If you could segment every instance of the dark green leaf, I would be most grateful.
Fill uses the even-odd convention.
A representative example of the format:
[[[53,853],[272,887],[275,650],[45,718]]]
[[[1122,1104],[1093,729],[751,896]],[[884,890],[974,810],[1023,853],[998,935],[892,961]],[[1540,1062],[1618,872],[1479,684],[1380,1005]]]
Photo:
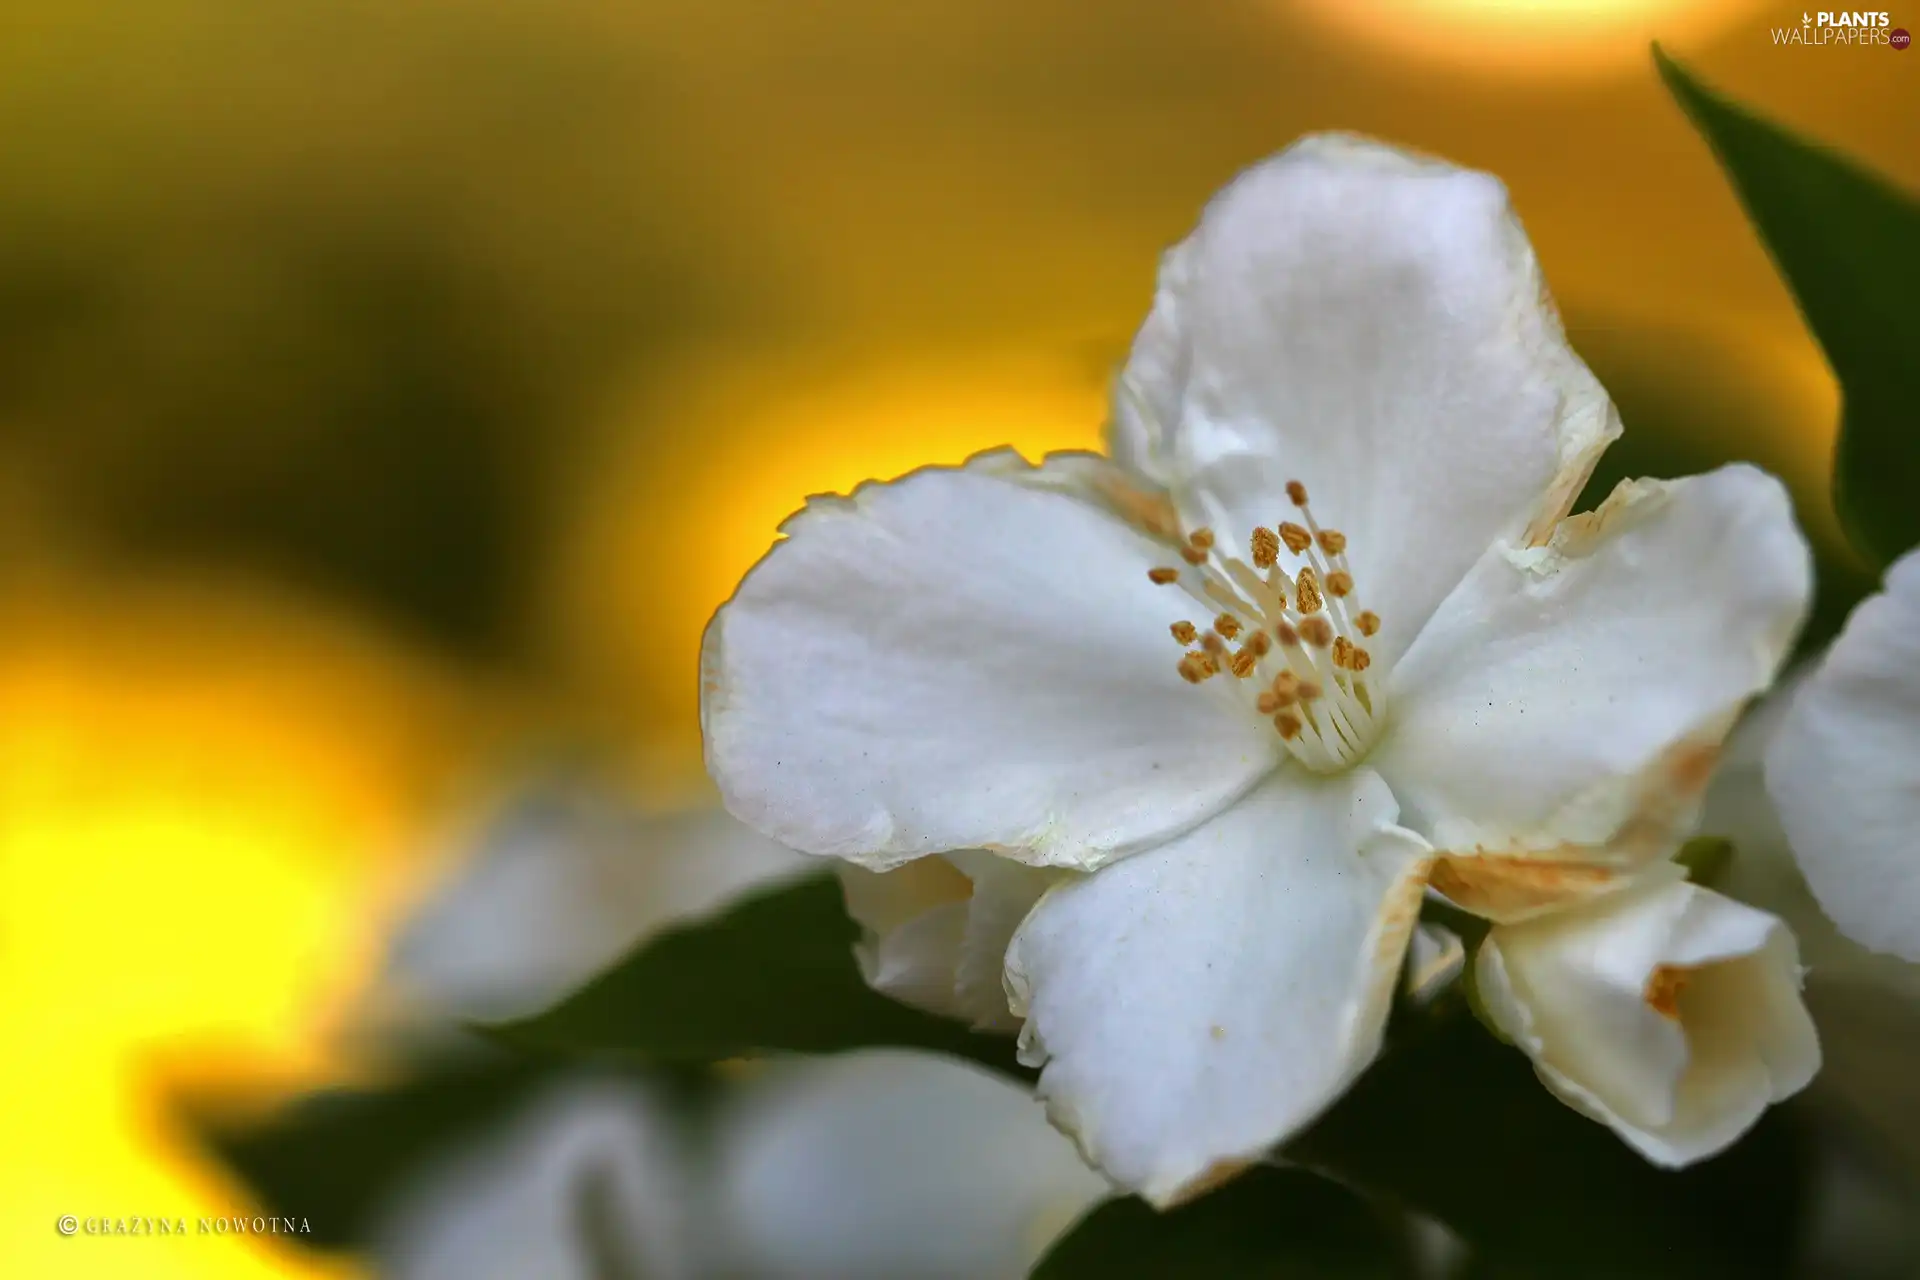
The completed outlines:
[[[1913,397],[1920,388],[1920,202],[1830,148],[1797,137],[1705,87],[1656,47],[1654,56],[1667,85],[1715,151],[1841,383],[1844,407],[1834,475],[1836,506],[1857,548],[1884,565],[1920,541],[1920,416]]]
[[[1576,1113],[1543,1088],[1523,1054],[1492,1039],[1470,1018],[1460,1015],[1401,1038],[1340,1103],[1287,1151],[1295,1159],[1445,1222],[1475,1250],[1484,1274],[1562,1280],[1616,1280],[1623,1276],[1750,1280],[1789,1276],[1797,1248],[1807,1158],[1792,1105],[1771,1109],[1752,1133],[1725,1154],[1676,1173],[1650,1165],[1605,1127]]]
[[[249,1189],[264,1213],[306,1219],[312,1232],[291,1237],[319,1249],[348,1249],[362,1244],[375,1214],[401,1182],[433,1156],[497,1119],[550,1073],[544,1063],[490,1056],[461,1066],[430,1072],[384,1088],[327,1090],[302,1097],[267,1116],[242,1119],[220,1115],[213,1104],[187,1103],[187,1118],[203,1145]]]
[[[852,952],[858,930],[845,913],[840,888],[832,877],[818,877],[743,900],[720,916],[659,935],[556,1007],[521,1022],[486,1029],[488,1035],[523,1048],[573,1054],[613,1054],[645,1061],[710,1061],[765,1051],[830,1052],[877,1045],[923,1048],[953,1054],[1017,1073],[1011,1038],[975,1034],[963,1026],[901,1005],[870,990],[858,971]]]
[[[1384,1280],[1409,1274],[1399,1238],[1360,1197],[1318,1176],[1296,1169],[1259,1168],[1244,1174],[1217,1191],[1162,1214],[1135,1198],[1115,1200],[1101,1206],[1054,1246],[1032,1274],[1035,1280],[1074,1280],[1079,1277],[1119,1280],[1196,1276],[1219,1280],[1255,1277],[1296,1280]]]
[[[1686,870],[1688,879],[1694,883],[1709,887],[1718,885],[1730,869],[1736,854],[1736,848],[1731,840],[1715,836],[1699,836],[1686,841],[1673,859]]]

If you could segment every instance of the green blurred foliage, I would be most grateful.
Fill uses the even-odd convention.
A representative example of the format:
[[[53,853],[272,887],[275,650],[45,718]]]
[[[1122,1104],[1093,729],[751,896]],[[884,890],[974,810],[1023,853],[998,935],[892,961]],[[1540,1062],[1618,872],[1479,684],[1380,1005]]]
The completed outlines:
[[[547,1011],[515,1024],[484,1029],[486,1034],[506,1044],[544,1053],[609,1055],[656,1064],[715,1061],[762,1051],[831,1052],[877,1044],[950,1053],[1017,1075],[1030,1075],[1015,1063],[1012,1039],[970,1032],[961,1024],[912,1009],[872,990],[861,976],[852,951],[860,931],[848,917],[837,877],[823,875],[747,897],[713,919],[688,924],[646,940],[624,959]]]
[[[1034,1280],[1151,1280],[1190,1275],[1236,1280],[1392,1280],[1413,1275],[1397,1225],[1353,1192],[1303,1169],[1258,1168],[1239,1176],[1220,1190],[1163,1213],[1134,1198],[1112,1200],[1098,1208],[1053,1247],[1033,1271]]]
[[[725,240],[718,202],[702,192],[677,136],[661,70],[606,42],[583,14],[547,16],[506,6],[224,5],[175,0],[163,5],[32,15],[5,56],[0,118],[22,125],[0,143],[0,464],[31,489],[6,496],[39,509],[63,534],[114,561],[235,567],[345,597],[470,655],[510,654],[533,578],[541,571],[594,403],[727,315],[729,280],[747,248]]]
[[[1920,542],[1920,414],[1913,397],[1920,382],[1920,202],[1837,151],[1796,137],[1701,84],[1680,65],[1656,50],[1655,57],[1669,87],[1714,149],[1840,382],[1845,401],[1833,475],[1835,505],[1858,551],[1883,566]]]

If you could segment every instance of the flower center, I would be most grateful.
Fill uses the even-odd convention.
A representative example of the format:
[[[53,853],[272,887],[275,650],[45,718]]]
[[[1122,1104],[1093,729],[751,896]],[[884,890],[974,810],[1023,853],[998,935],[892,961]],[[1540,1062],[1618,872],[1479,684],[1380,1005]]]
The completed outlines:
[[[1357,761],[1373,742],[1385,711],[1384,677],[1361,642],[1379,632],[1380,616],[1359,607],[1345,553],[1346,535],[1315,523],[1303,483],[1291,480],[1285,488],[1300,519],[1253,529],[1246,559],[1229,553],[1205,527],[1188,534],[1181,554],[1185,566],[1151,569],[1152,582],[1179,586],[1216,617],[1204,630],[1191,620],[1173,623],[1172,635],[1186,650],[1176,669],[1196,686],[1220,676],[1253,711],[1268,718],[1291,755],[1312,771],[1333,773]]]

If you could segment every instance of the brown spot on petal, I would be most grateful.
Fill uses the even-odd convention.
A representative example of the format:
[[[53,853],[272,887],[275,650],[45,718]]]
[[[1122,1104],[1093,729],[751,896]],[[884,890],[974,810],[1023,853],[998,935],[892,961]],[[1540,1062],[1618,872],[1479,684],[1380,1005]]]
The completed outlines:
[[[1129,482],[1117,468],[1107,465],[1099,468],[1090,478],[1096,491],[1114,512],[1130,525],[1159,539],[1173,542],[1179,538],[1179,522],[1171,499],[1166,494],[1142,489]]]
[[[1682,796],[1698,795],[1705,789],[1718,763],[1721,751],[1719,742],[1684,742],[1675,747],[1664,762],[1666,778],[1670,786]]]
[[[1673,1021],[1679,1021],[1679,998],[1691,980],[1691,970],[1677,966],[1661,965],[1656,968],[1646,984],[1643,995],[1644,1002],[1661,1016]]]
[[[1546,855],[1533,857],[1507,854],[1441,855],[1431,875],[1431,886],[1461,908],[1491,920],[1504,921],[1527,917],[1549,908],[1571,905],[1611,886],[1618,874],[1613,867],[1592,862],[1558,860]]]
[[[1375,949],[1367,1002],[1383,1016],[1403,967],[1414,928],[1418,921],[1434,859],[1421,859],[1394,887],[1383,902],[1376,920]]]

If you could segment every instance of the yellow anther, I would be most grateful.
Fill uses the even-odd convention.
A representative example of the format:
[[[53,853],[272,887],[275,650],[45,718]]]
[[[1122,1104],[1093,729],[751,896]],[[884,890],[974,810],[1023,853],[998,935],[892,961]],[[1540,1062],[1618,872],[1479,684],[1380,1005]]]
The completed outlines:
[[[1308,702],[1316,700],[1322,697],[1324,692],[1319,683],[1312,681],[1301,681],[1298,690],[1298,697],[1303,702]]]
[[[1232,614],[1223,612],[1214,619],[1213,627],[1223,637],[1228,640],[1234,639],[1242,629],[1241,624]]]
[[[1343,598],[1350,594],[1353,589],[1353,579],[1349,573],[1339,570],[1334,570],[1328,574],[1326,589],[1328,593],[1337,598]]]
[[[1284,701],[1276,694],[1271,691],[1263,691],[1256,700],[1256,708],[1262,715],[1271,715],[1289,703]]]
[[[1297,603],[1297,612],[1304,616],[1316,615],[1323,608],[1324,602],[1320,592],[1318,581],[1311,567],[1302,567],[1296,581]]]
[[[1339,636],[1334,640],[1332,659],[1334,666],[1338,669],[1349,669],[1355,648],[1351,641],[1345,636]]]
[[[1307,506],[1308,498],[1305,486],[1297,480],[1286,482],[1286,491],[1289,498],[1295,506],[1302,507]]]
[[[1194,622],[1183,620],[1172,624],[1170,630],[1173,637],[1183,646],[1193,644],[1197,638],[1198,632]]]
[[[1362,611],[1355,620],[1355,625],[1363,636],[1370,637],[1379,631],[1381,624],[1381,620],[1377,614],[1371,611]]]
[[[1224,654],[1226,650],[1225,640],[1218,634],[1210,631],[1201,637],[1200,643],[1203,650],[1207,653],[1217,657]]]
[[[1151,582],[1160,585],[1164,585],[1176,581],[1179,575],[1179,569],[1160,567],[1150,569],[1147,574]]]
[[[1234,653],[1229,664],[1230,669],[1237,678],[1246,679],[1252,675],[1258,663],[1258,656],[1245,648]]]
[[[1301,637],[1316,648],[1325,648],[1334,642],[1334,629],[1325,616],[1317,615],[1305,619],[1299,627]]]
[[[1350,669],[1356,673],[1365,672],[1370,666],[1371,660],[1369,652],[1363,648],[1356,646],[1352,650],[1350,660]]]
[[[1342,554],[1346,547],[1346,537],[1341,531],[1330,529],[1324,529],[1318,532],[1317,539],[1320,547],[1328,556],[1334,556]]]
[[[1195,566],[1203,565],[1208,557],[1207,550],[1195,545],[1190,545],[1181,549],[1181,556],[1188,563]]]
[[[1265,570],[1272,567],[1277,561],[1280,543],[1278,536],[1274,531],[1263,526],[1256,526],[1252,532],[1250,539],[1251,559],[1256,568]]]
[[[1264,656],[1271,650],[1272,640],[1269,634],[1263,630],[1256,630],[1249,634],[1244,644],[1244,648],[1252,652],[1257,656]]]
[[[1312,543],[1311,534],[1303,526],[1290,522],[1283,522],[1278,527],[1278,536],[1293,554],[1302,554]]]
[[[1203,551],[1210,550],[1215,544],[1215,535],[1211,529],[1203,527],[1193,531],[1188,537],[1188,541],[1191,546]]]
[[[1284,740],[1291,740],[1300,734],[1302,727],[1302,723],[1299,718],[1289,712],[1281,712],[1273,716],[1273,724]]]
[[[1275,637],[1283,646],[1297,646],[1301,643],[1298,631],[1287,622],[1282,621],[1275,624],[1273,629]]]
[[[1217,673],[1218,667],[1211,656],[1196,649],[1185,654],[1177,667],[1178,673],[1189,683],[1197,684]]]
[[[1286,699],[1290,700],[1297,695],[1302,683],[1299,677],[1291,670],[1278,673],[1270,684],[1274,693]]]

